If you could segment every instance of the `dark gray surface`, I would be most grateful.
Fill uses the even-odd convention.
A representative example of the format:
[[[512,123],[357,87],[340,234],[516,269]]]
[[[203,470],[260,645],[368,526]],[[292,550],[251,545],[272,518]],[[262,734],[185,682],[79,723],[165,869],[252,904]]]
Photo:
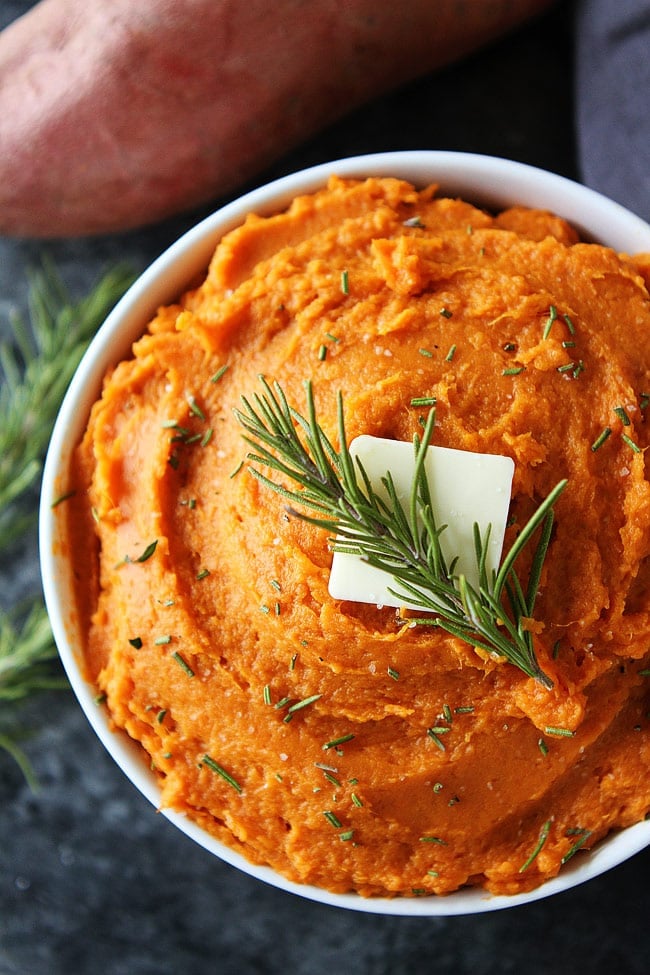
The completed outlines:
[[[576,57],[576,82],[580,92],[577,110],[578,150],[582,160],[582,177],[592,186],[650,220],[650,119],[647,108],[650,85],[650,5],[647,0],[584,0],[578,7]]]
[[[423,920],[363,915],[317,905],[258,883],[199,850],[150,807],[105,754],[69,692],[39,697],[22,710],[21,719],[34,733],[25,745],[42,784],[33,795],[12,762],[0,752],[0,975],[165,975],[169,973],[322,973],[336,971],[365,975],[435,971],[444,973],[566,975],[580,969],[592,975],[646,975],[650,968],[650,934],[648,929],[650,850],[604,876],[561,896],[524,907],[476,917]],[[573,127],[571,10],[560,9],[439,76],[427,78],[362,109],[259,176],[259,181],[323,160],[363,152],[414,147],[470,150],[511,157],[570,176],[579,177]],[[24,303],[27,269],[47,250],[75,292],[83,294],[104,268],[124,258],[138,271],[201,214],[194,214],[137,233],[85,241],[32,242],[0,239],[0,314]],[[34,543],[3,568],[0,591],[11,601],[39,584]],[[26,2],[0,2],[0,26],[31,5]]]

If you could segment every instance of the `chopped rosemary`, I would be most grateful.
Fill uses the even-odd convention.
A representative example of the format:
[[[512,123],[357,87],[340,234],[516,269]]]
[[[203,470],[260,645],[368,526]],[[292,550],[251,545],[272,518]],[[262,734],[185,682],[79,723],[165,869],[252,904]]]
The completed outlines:
[[[454,343],[450,348],[445,358],[445,361],[450,362],[453,360],[456,350],[456,346]]]
[[[607,425],[592,444],[591,447],[592,452],[596,451],[604,444],[611,434],[612,432],[611,428]]]
[[[75,496],[76,492],[73,490],[64,493],[56,498],[51,504],[51,508],[55,508],[66,501]]]
[[[519,867],[519,873],[525,872],[535,860],[541,851],[547,839],[550,832],[552,822],[549,818],[543,825],[540,832],[538,842],[530,855],[523,864]]]
[[[393,680],[398,681],[400,676],[399,672],[393,668],[389,666],[387,669],[387,672],[388,676],[392,678]]]
[[[214,384],[218,382],[223,376],[229,368],[229,364],[223,364],[211,377],[210,382]]]
[[[433,615],[410,620],[409,624],[438,626],[496,660],[502,657],[550,690],[553,681],[539,667],[528,622],[533,616],[543,562],[550,542],[554,505],[567,483],[560,480],[520,532],[498,571],[489,579],[485,564],[489,533],[482,539],[477,525],[473,528],[479,583],[475,589],[464,576],[456,577],[445,561],[439,538],[444,528],[436,525],[424,462],[435,424],[435,410],[430,411],[422,437],[414,437],[415,473],[411,494],[406,506],[399,500],[389,471],[382,480],[388,500],[377,494],[361,464],[356,467],[347,447],[342,398],[338,395],[338,434],[341,447],[338,453],[317,422],[312,385],[306,381],[307,418],[290,406],[281,387],[260,377],[264,393],[255,395],[253,402],[242,397],[243,409],[234,412],[245,431],[244,438],[253,449],[248,455],[254,477],[289,501],[288,513],[337,535],[330,545],[358,554],[370,565],[391,573],[396,584],[395,594]],[[522,585],[515,571],[515,561],[540,528],[533,558],[527,589]],[[299,489],[288,488],[260,471],[257,465],[265,466],[296,483]],[[312,510],[313,515],[296,510],[295,505]]]
[[[206,416],[202,409],[199,405],[196,399],[192,394],[188,398],[188,405],[191,413],[201,420],[205,422]]]
[[[576,732],[563,727],[547,726],[544,730],[547,735],[559,737],[574,737]]]
[[[152,557],[157,548],[158,540],[156,539],[147,546],[141,554],[140,556],[133,560],[129,560],[137,563],[143,563]]]
[[[613,411],[621,421],[624,426],[629,426],[631,422],[628,414],[624,406],[617,406],[613,408]]]
[[[428,728],[427,733],[437,747],[442,751],[446,751],[445,745],[439,737],[440,729]],[[445,729],[445,731],[449,731],[449,729]]]
[[[344,295],[349,295],[349,273],[347,269],[341,272],[341,290]]]
[[[337,788],[341,788],[341,783],[330,771],[324,770],[323,772],[325,779]]]
[[[137,649],[141,649],[143,645],[143,641],[139,636],[134,638],[130,638],[128,642],[133,648]]]
[[[332,826],[337,829],[342,827],[342,823],[335,814],[335,813],[329,810],[323,811],[323,815]]]
[[[172,658],[178,663],[182,670],[186,673],[188,677],[194,677],[195,675],[194,671],[186,660],[180,652],[176,651],[172,654]]]
[[[579,836],[576,841],[562,858],[560,863],[563,865],[575,855],[592,835],[590,829],[574,828],[566,831],[566,836]]]
[[[329,741],[322,746],[323,751],[328,750],[337,747],[350,741],[355,738],[354,734],[347,734],[342,736],[335,739]]]
[[[452,317],[453,313],[446,307],[442,307],[440,310],[440,315],[443,317],[448,319]]]
[[[208,754],[203,755],[203,763],[211,770],[223,778],[236,792],[241,793],[243,789],[239,782]]]
[[[637,453],[642,453],[641,449],[637,443],[633,441],[630,437],[623,433],[622,432],[621,438],[633,451]]]
[[[517,367],[512,367],[504,369],[502,373],[503,376],[513,376],[521,374],[525,369],[524,365]]]
[[[543,337],[544,340],[548,338],[552,327],[557,318],[557,308],[552,304],[549,309],[549,314],[544,326]]]
[[[567,313],[564,313],[562,316],[566,324],[570,334],[573,336],[575,333],[575,327],[573,321]]]
[[[292,714],[312,704],[321,698],[322,694],[315,694],[306,698],[291,705],[288,709],[288,713]]]

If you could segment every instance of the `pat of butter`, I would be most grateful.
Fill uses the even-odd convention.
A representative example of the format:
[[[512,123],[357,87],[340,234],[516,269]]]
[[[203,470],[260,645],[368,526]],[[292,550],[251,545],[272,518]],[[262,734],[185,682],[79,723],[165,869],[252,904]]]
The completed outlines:
[[[428,447],[425,464],[436,526],[447,526],[440,536],[441,548],[448,567],[457,556],[454,575],[464,574],[471,585],[478,586],[473,526],[477,522],[483,539],[490,524],[491,527],[486,563],[488,574],[499,568],[509,507],[514,464],[510,457],[484,454],[432,445]],[[331,596],[338,599],[396,607],[414,605],[390,592],[390,588],[399,591],[399,586],[391,574],[367,564],[361,555],[334,552],[328,588]],[[350,443],[350,455],[361,462],[375,491],[386,498],[381,479],[390,471],[400,501],[407,512],[414,473],[414,447],[412,443],[361,435]]]

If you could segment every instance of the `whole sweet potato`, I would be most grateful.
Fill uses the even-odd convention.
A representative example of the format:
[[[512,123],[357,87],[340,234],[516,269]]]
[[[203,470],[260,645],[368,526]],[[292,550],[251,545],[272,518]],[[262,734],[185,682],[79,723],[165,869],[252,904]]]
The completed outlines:
[[[371,0],[86,0],[44,0],[0,33],[0,235],[59,236],[107,232],[152,222],[227,192],[333,119],[377,94],[459,57],[550,4],[551,0],[401,0],[389,4]]]

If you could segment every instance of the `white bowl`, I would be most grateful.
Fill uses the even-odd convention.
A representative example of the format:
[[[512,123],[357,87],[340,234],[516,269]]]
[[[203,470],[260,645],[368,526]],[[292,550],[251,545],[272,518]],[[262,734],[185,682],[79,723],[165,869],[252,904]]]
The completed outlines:
[[[107,369],[129,354],[131,343],[139,337],[158,306],[173,301],[206,266],[219,239],[253,211],[263,215],[283,210],[295,195],[316,191],[332,173],[345,177],[398,176],[421,186],[438,182],[444,195],[457,195],[484,207],[500,209],[516,203],[532,207],[549,209],[569,220],[584,237],[628,253],[650,251],[650,226],[624,208],[593,191],[560,176],[508,160],[463,153],[428,151],[410,151],[355,157],[320,165],[275,181],[249,193],[200,222],[157,259],[132,286],[105,321],[85,355],[68,390],[53,433],[43,477],[40,514],[41,565],[45,599],[60,656],[73,689],[92,727],[122,770],[155,807],[159,807],[160,789],[140,752],[124,734],[111,731],[105,711],[95,705],[93,688],[83,679],[80,663],[82,652],[78,625],[73,612],[72,581],[62,536],[61,509],[51,506],[51,501],[66,491],[70,453],[83,434],[89,413]],[[524,904],[571,888],[610,869],[650,844],[650,820],[610,836],[592,851],[575,858],[557,877],[528,893],[511,896],[493,896],[478,888],[462,889],[450,895],[415,898],[365,898],[352,894],[338,894],[288,881],[269,868],[253,865],[182,815],[164,809],[165,816],[202,847],[250,875],[282,889],[322,903],[372,913],[411,916],[430,916],[472,914]]]

